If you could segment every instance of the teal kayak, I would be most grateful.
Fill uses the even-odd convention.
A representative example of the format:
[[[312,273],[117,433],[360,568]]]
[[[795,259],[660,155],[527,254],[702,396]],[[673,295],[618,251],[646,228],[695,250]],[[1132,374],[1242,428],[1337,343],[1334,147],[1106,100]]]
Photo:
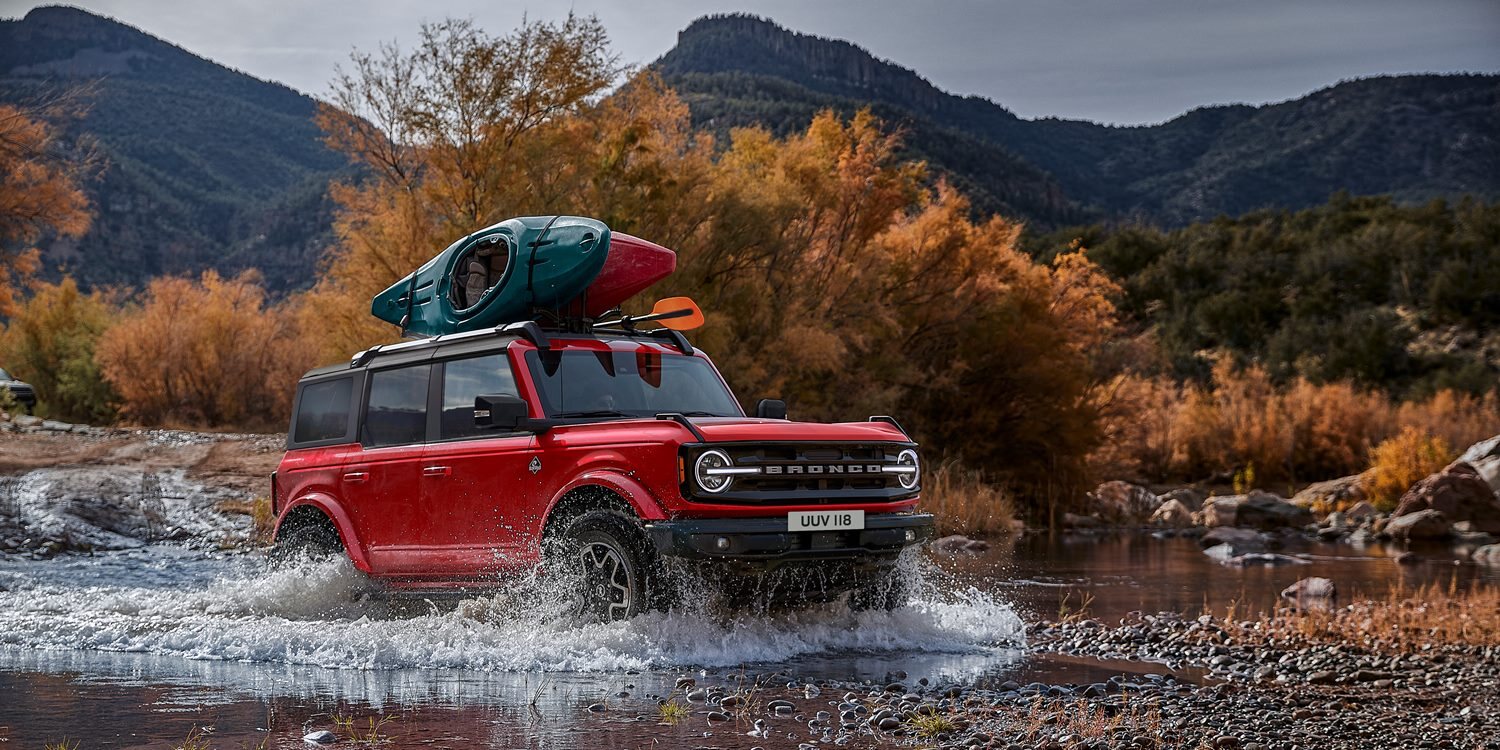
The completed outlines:
[[[591,218],[571,216],[546,216],[509,219],[466,236],[372,299],[372,315],[402,327],[405,335],[430,336],[486,328],[531,318],[534,310],[562,308],[580,297],[602,270],[610,249],[611,231],[604,223]]]

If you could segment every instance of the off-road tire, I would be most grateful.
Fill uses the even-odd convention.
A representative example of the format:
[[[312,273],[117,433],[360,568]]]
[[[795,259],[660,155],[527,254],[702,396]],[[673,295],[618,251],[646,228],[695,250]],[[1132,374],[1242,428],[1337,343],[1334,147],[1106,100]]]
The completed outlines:
[[[545,547],[548,565],[579,585],[574,614],[581,620],[588,623],[611,622],[629,619],[656,607],[661,598],[662,581],[661,564],[637,520],[617,511],[593,510],[581,514],[567,522],[557,537],[548,541]]]
[[[899,570],[893,568],[864,573],[858,576],[855,587],[850,591],[849,604],[850,608],[856,611],[882,610],[887,611],[895,610],[907,604],[910,599],[910,589],[905,577]]]
[[[269,556],[269,561],[272,567],[282,567],[292,562],[307,559],[324,559],[344,554],[344,549],[336,531],[322,524],[310,523],[301,523],[278,534]]]

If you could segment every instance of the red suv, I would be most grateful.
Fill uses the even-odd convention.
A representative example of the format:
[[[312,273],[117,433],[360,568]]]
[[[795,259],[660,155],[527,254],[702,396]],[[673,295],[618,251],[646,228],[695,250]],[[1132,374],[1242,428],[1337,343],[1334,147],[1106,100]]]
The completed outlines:
[[[548,332],[533,322],[377,347],[356,355],[349,364],[313,369],[299,383],[286,453],[272,479],[277,556],[300,551],[346,554],[357,568],[393,591],[471,590],[553,559],[582,575],[577,593],[579,614],[594,620],[622,619],[670,602],[665,559],[677,558],[735,581],[776,569],[815,568],[816,587],[826,596],[852,591],[855,607],[891,607],[905,599],[894,565],[901,551],[930,537],[933,516],[917,513],[920,474],[917,446],[891,417],[871,417],[868,422],[827,424],[789,422],[782,402],[765,400],[747,417],[711,361],[676,331],[581,333]]]

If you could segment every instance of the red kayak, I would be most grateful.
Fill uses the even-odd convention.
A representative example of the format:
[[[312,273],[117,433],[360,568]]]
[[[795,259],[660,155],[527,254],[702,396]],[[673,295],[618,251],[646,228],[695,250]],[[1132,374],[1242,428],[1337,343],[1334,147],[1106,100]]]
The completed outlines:
[[[671,274],[676,268],[676,253],[658,244],[616,231],[611,237],[609,251],[602,269],[584,292],[585,314],[591,318],[597,318]]]

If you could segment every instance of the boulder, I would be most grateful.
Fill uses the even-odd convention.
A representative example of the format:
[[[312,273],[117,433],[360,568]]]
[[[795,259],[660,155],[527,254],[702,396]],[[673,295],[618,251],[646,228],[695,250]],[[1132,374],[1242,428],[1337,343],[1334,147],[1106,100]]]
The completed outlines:
[[[1500,434],[1470,446],[1457,460],[1475,468],[1476,472],[1488,483],[1494,493],[1500,494]]]
[[[1294,505],[1312,510],[1316,506],[1326,509],[1335,509],[1346,508],[1362,501],[1366,498],[1363,473],[1311,484],[1296,494],[1290,501]]]
[[[1262,534],[1253,530],[1228,527],[1220,527],[1212,530],[1199,539],[1200,546],[1207,549],[1222,545],[1227,547],[1233,553],[1229,556],[1236,556],[1248,553],[1265,551],[1267,547],[1267,538]]]
[[[1309,577],[1297,581],[1282,591],[1280,597],[1298,602],[1315,601],[1330,602],[1337,599],[1337,587],[1332,580],[1321,577]]]
[[[1349,523],[1357,525],[1364,523],[1367,519],[1372,519],[1379,515],[1378,511],[1372,504],[1367,501],[1360,501],[1344,512],[1344,516]]]
[[[1193,513],[1181,500],[1175,498],[1164,501],[1151,516],[1150,523],[1154,525],[1175,528],[1181,528],[1193,525]]]
[[[1401,517],[1429,510],[1440,511],[1448,522],[1471,521],[1475,530],[1492,533],[1500,533],[1500,500],[1475,467],[1462,461],[1455,461],[1443,470],[1416,483],[1402,496],[1393,516]]]
[[[1449,522],[1441,511],[1429,509],[1391,518],[1384,530],[1391,538],[1402,540],[1440,539],[1448,536],[1450,532]]]
[[[1313,517],[1309,510],[1294,505],[1271,493],[1256,491],[1249,494],[1209,499],[1200,515],[1200,522],[1207,526],[1230,526],[1249,527],[1265,530],[1274,530],[1284,528],[1299,528],[1312,523]]]
[[[1201,510],[1197,515],[1197,520],[1200,525],[1211,527],[1231,527],[1235,525],[1238,505],[1235,497],[1210,497],[1205,500]]]
[[[1472,561],[1478,564],[1500,567],[1500,544],[1492,544],[1480,547],[1473,552],[1471,556]]]
[[[1205,492],[1192,488],[1177,488],[1159,496],[1162,502],[1176,500],[1180,502],[1190,510],[1196,511],[1201,509],[1207,496]]]
[[[1146,488],[1123,481],[1116,480],[1102,483],[1088,496],[1095,513],[1102,518],[1115,523],[1139,523],[1151,515],[1160,504],[1160,500],[1156,495]]]

